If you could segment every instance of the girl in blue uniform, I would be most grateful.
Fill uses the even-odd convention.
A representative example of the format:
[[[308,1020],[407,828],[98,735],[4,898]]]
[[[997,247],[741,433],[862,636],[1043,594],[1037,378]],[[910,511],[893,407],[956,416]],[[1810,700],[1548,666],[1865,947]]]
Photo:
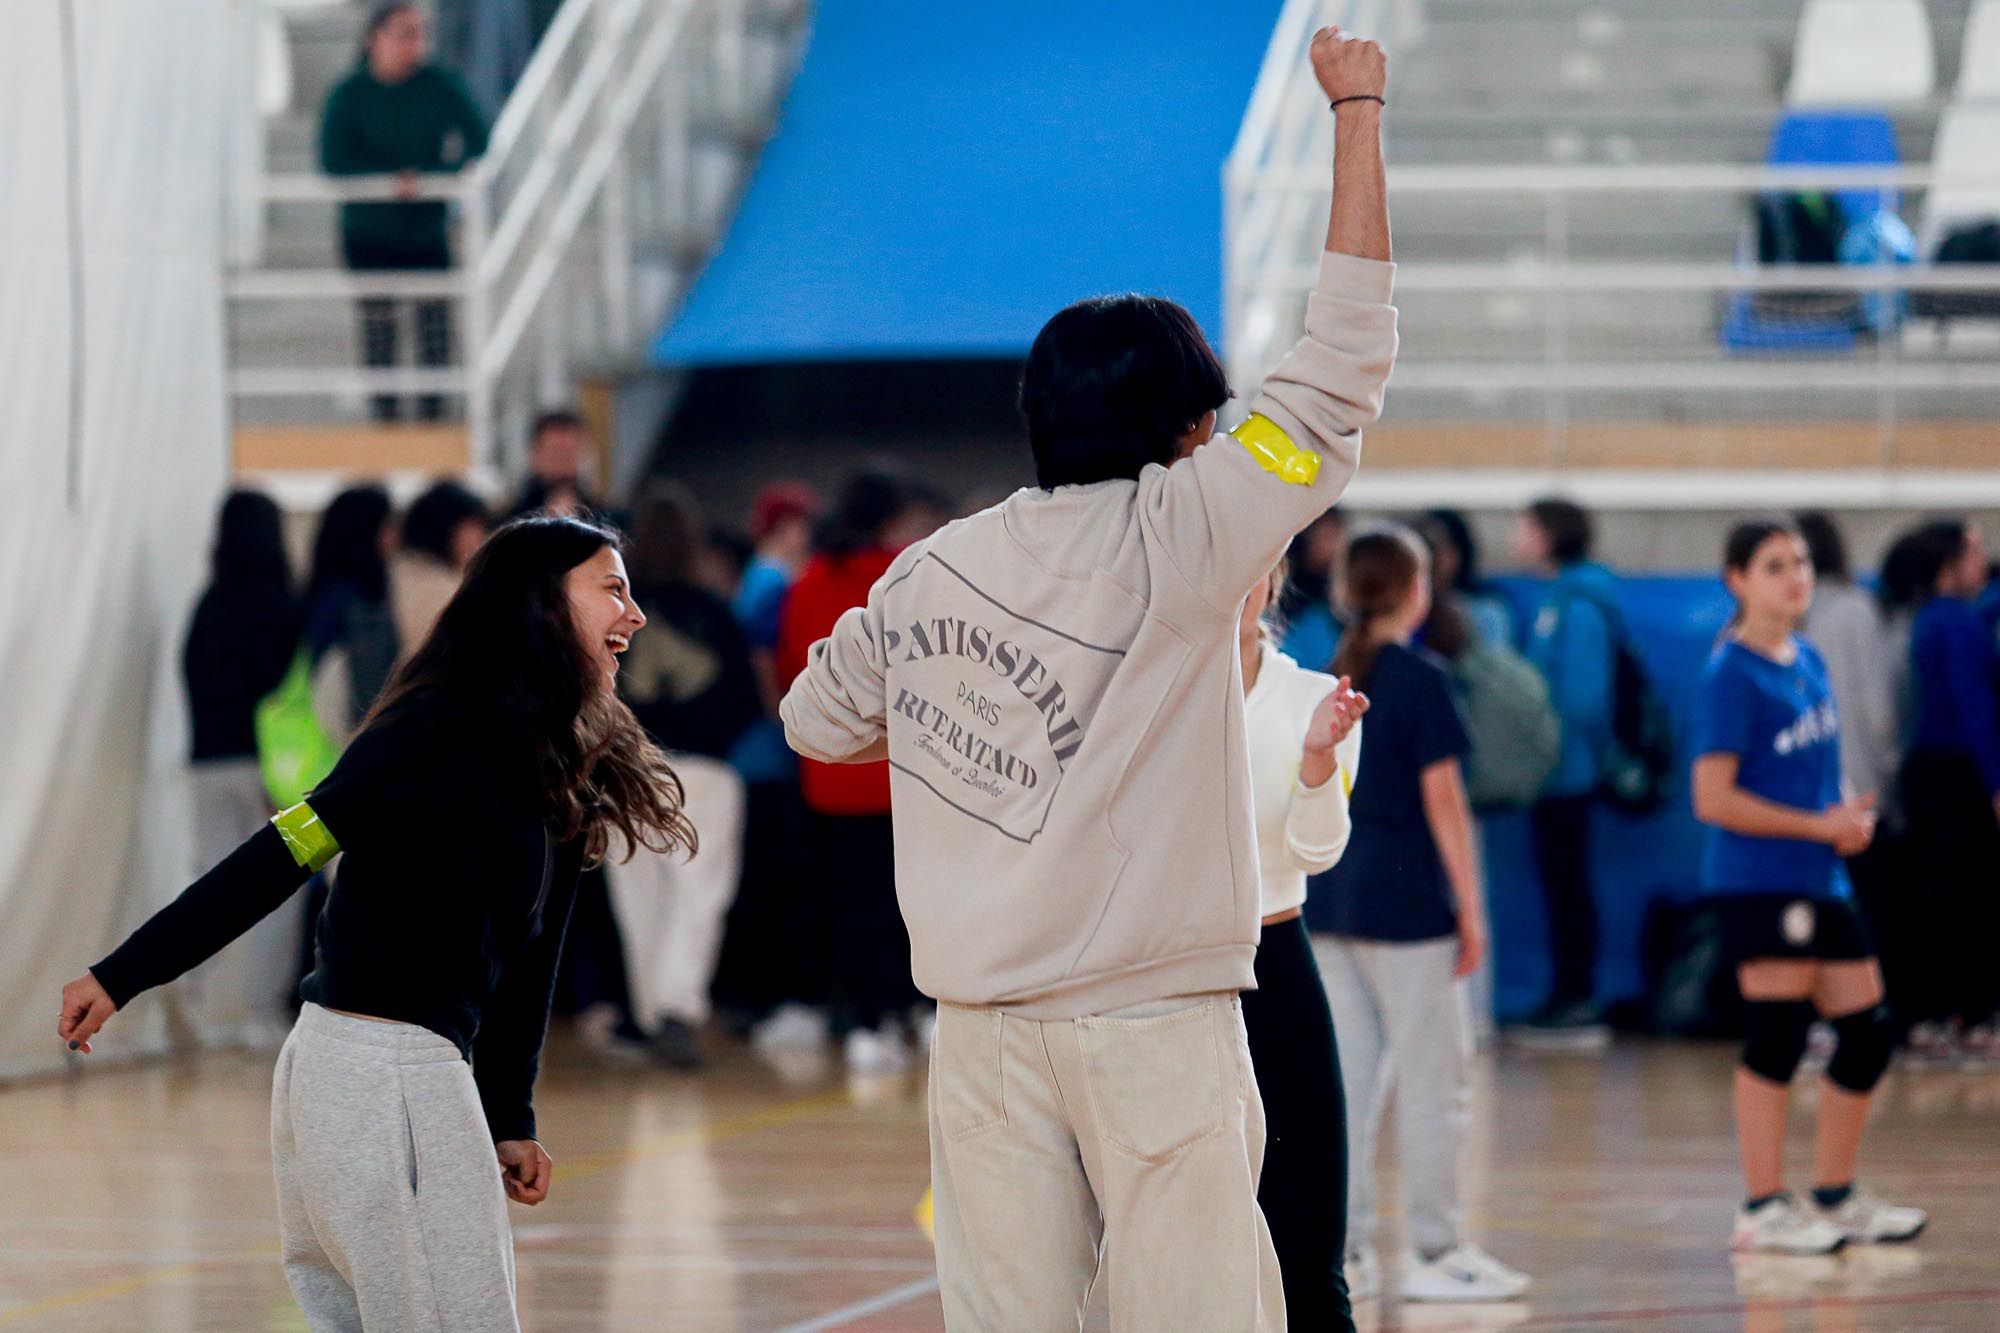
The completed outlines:
[[[1865,850],[1875,833],[1872,803],[1844,796],[1840,781],[1838,712],[1819,652],[1795,631],[1811,606],[1815,575],[1804,541],[1789,519],[1768,517],[1740,524],[1726,541],[1725,579],[1739,610],[1705,671],[1694,783],[1696,816],[1713,828],[1701,876],[1704,890],[1717,901],[1746,1008],[1746,1043],[1733,1094],[1747,1194],[1731,1240],[1735,1249],[1798,1254],[1828,1253],[1847,1244],[1911,1239],[1927,1221],[1922,1210],[1890,1206],[1855,1185],[1855,1161],[1871,1095],[1890,1059],[1892,1040],[1878,963],[1855,908],[1841,858]],[[1799,1064],[1815,1014],[1829,1020],[1838,1039],[1820,1090],[1815,1182],[1810,1201],[1797,1200],[1782,1188],[1782,1155],[1790,1081]]]

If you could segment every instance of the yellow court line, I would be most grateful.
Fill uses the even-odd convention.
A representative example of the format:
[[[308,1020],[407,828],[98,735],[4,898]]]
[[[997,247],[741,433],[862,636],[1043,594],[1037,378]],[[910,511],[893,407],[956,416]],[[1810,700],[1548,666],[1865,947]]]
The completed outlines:
[[[556,1163],[553,1181],[568,1181],[595,1174],[614,1166],[690,1148],[714,1144],[764,1129],[786,1125],[851,1103],[848,1091],[841,1089],[716,1121],[612,1150],[568,1158]]]
[[[121,1279],[114,1279],[70,1293],[45,1299],[30,1305],[0,1312],[0,1324],[6,1324],[135,1292],[151,1286],[192,1277],[204,1270],[271,1256],[280,1252],[280,1247],[274,1243],[233,1256],[162,1267]]]
[[[760,1130],[788,1124],[849,1104],[849,1094],[843,1089],[724,1119],[615,1150],[585,1155],[557,1165],[555,1178],[573,1180],[595,1174],[615,1165],[736,1138]],[[275,1241],[258,1249],[231,1256],[166,1266],[45,1299],[29,1305],[0,1312],[0,1326],[131,1293],[155,1285],[187,1279],[207,1270],[281,1253]]]

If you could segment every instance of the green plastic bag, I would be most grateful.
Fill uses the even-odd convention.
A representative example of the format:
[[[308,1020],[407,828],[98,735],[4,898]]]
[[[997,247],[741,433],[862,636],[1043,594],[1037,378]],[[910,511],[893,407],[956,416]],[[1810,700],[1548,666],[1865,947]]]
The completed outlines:
[[[261,776],[274,807],[282,811],[295,805],[332,771],[341,751],[319,722],[314,709],[312,660],[308,651],[298,652],[279,687],[256,704],[254,726]]]

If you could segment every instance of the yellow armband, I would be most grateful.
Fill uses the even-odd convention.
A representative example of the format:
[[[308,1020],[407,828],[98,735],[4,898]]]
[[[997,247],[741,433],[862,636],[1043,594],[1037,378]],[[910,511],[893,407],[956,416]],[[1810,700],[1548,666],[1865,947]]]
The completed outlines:
[[[317,873],[342,850],[336,839],[308,804],[301,802],[276,815],[271,822],[285,842],[295,862],[302,868]]]
[[[1231,433],[1264,470],[1273,474],[1286,484],[1309,485],[1315,481],[1321,465],[1319,454],[1298,447],[1276,423],[1262,415],[1253,413]]]

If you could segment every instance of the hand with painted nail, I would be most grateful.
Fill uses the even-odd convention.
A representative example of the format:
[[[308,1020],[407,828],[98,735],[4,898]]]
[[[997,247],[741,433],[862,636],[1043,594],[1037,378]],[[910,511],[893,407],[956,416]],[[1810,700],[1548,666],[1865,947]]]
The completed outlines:
[[[88,972],[64,986],[57,1033],[71,1050],[87,1054],[92,1050],[89,1040],[117,1010],[117,1006],[92,974]]]

